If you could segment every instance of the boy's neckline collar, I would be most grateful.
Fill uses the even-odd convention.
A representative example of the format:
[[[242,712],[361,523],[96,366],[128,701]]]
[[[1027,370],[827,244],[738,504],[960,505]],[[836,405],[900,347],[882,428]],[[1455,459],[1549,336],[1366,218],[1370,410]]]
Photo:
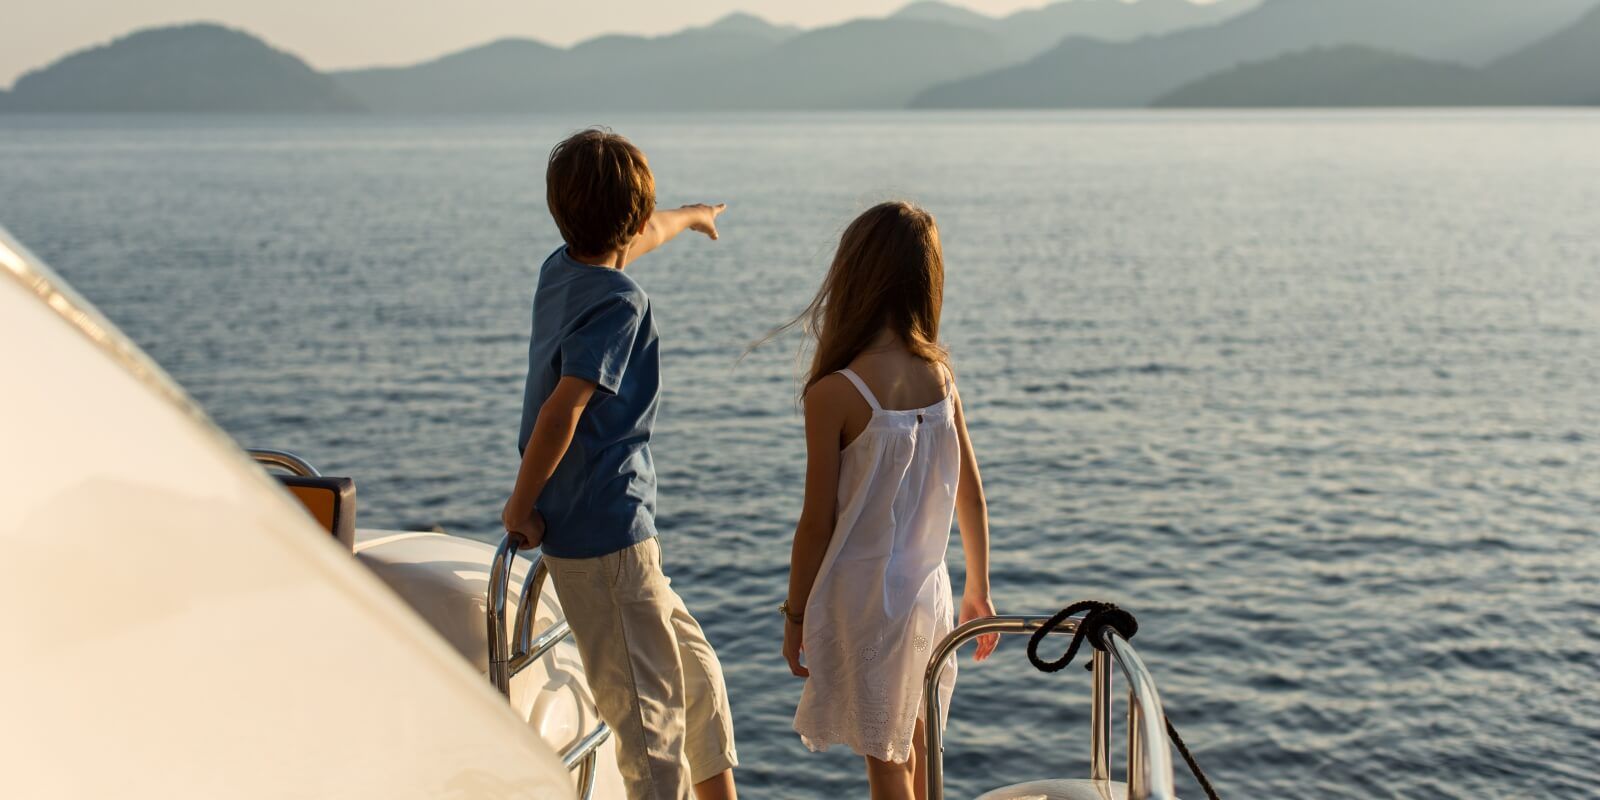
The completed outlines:
[[[563,245],[561,252],[563,259],[569,263],[576,266],[594,269],[600,269],[615,272],[622,272],[622,269],[608,264],[596,264],[581,260],[575,256],[568,245]]]

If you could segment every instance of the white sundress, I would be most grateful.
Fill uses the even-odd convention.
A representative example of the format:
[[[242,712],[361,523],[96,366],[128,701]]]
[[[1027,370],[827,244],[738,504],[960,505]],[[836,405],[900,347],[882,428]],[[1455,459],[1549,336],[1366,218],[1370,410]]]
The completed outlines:
[[[946,558],[960,469],[960,445],[954,417],[953,385],[947,376],[945,398],[935,405],[910,411],[884,410],[859,376],[847,368],[839,372],[853,383],[873,410],[869,424],[841,453],[834,533],[805,607],[804,659],[809,672],[793,725],[807,747],[815,751],[843,743],[859,754],[891,762],[905,762],[911,753],[916,721],[922,714],[922,683],[932,647],[952,630],[955,615]],[[940,689],[943,708],[947,709],[956,671],[953,663],[945,671]]]

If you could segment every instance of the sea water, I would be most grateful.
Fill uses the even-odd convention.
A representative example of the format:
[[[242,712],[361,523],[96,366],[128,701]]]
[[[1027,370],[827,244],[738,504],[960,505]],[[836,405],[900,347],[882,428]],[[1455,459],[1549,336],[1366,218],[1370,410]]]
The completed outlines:
[[[535,269],[559,241],[543,204],[543,160],[554,141],[588,123],[610,124],[648,151],[664,205],[727,201],[719,243],[689,234],[629,269],[652,295],[663,344],[665,388],[655,449],[667,570],[723,658],[737,720],[742,783],[751,797],[864,797],[864,769],[850,753],[808,754],[789,727],[800,687],[780,658],[781,601],[804,467],[796,338],[784,338],[740,360],[748,344],[801,309],[822,278],[839,232],[854,214],[885,198],[911,198],[938,216],[949,270],[943,323],[990,499],[995,604],[1004,612],[1049,612],[1082,597],[1114,600],[1139,615],[1139,645],[1175,721],[1226,797],[1593,797],[1600,766],[1600,113],[1494,112],[867,114],[422,118],[344,117],[0,116],[0,221],[150,351],[243,444],[288,448],[359,484],[362,527],[432,527],[491,539],[517,464],[515,444]],[[1081,670],[1038,674],[1011,640],[982,666],[964,658],[946,746],[952,797],[1015,780],[1087,774],[1089,685]],[[961,586],[959,540],[949,555]]]

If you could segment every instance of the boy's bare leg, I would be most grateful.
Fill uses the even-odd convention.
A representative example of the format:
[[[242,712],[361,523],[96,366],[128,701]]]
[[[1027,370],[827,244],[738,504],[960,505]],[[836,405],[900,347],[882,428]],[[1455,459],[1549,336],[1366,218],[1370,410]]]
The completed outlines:
[[[693,788],[697,800],[736,800],[736,791],[732,769],[727,769],[712,777],[695,784]]]

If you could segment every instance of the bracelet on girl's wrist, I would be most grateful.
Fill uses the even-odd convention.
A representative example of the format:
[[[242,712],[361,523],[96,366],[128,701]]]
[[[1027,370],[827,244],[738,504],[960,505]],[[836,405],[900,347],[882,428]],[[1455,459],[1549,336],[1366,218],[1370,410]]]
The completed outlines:
[[[796,614],[791,610],[786,599],[778,609],[788,622],[797,625],[803,625],[804,613]]]

